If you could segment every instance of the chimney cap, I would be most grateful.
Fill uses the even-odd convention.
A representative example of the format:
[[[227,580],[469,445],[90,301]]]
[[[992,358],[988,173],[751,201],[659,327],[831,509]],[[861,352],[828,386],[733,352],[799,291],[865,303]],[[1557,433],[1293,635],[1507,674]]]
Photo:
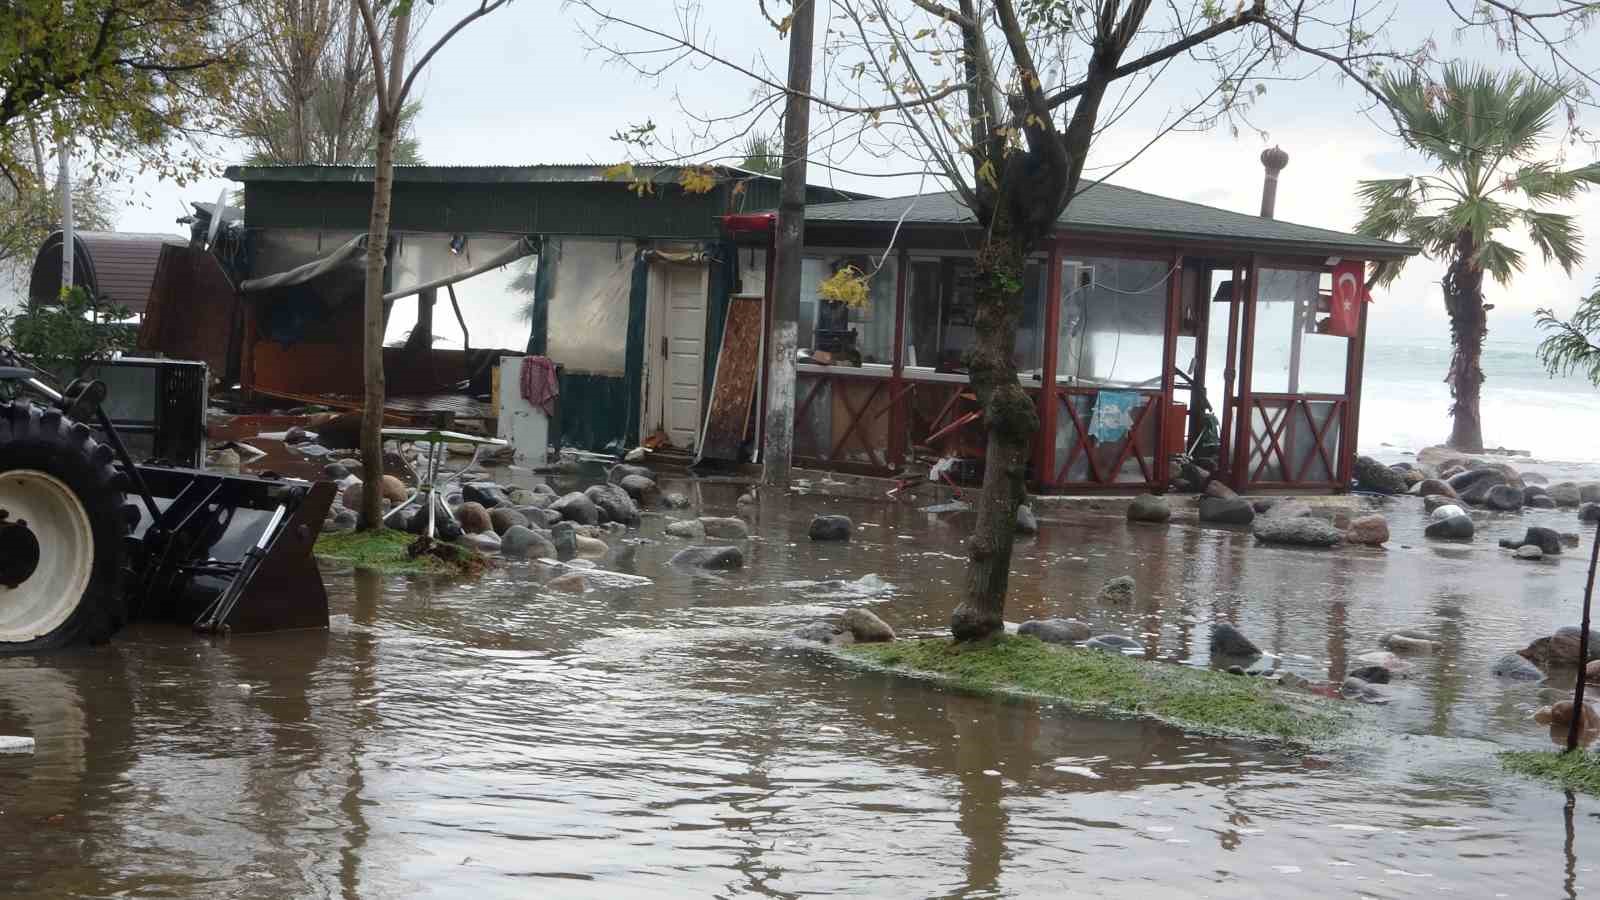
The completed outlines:
[[[1263,151],[1260,157],[1262,163],[1270,172],[1278,172],[1285,168],[1289,161],[1289,155],[1276,145]]]

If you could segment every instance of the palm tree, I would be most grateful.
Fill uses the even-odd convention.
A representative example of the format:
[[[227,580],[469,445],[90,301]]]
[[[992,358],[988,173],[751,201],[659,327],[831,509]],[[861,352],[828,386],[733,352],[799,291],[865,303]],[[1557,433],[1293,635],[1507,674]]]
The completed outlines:
[[[1600,387],[1600,278],[1597,278],[1594,294],[1580,300],[1571,318],[1566,320],[1559,319],[1553,310],[1545,308],[1537,310],[1536,320],[1539,327],[1549,333],[1541,342],[1538,352],[1539,358],[1551,375],[1568,375],[1576,371]]]
[[[1491,305],[1484,304],[1482,291],[1485,273],[1504,287],[1524,266],[1523,254],[1500,240],[1508,229],[1523,228],[1546,262],[1557,261],[1568,273],[1582,260],[1581,232],[1572,216],[1546,210],[1550,204],[1568,200],[1600,180],[1600,163],[1564,170],[1559,161],[1542,158],[1544,140],[1568,92],[1561,86],[1523,76],[1452,64],[1445,68],[1442,84],[1411,74],[1382,76],[1379,87],[1395,115],[1405,143],[1436,163],[1430,174],[1361,182],[1358,193],[1365,207],[1359,231],[1382,238],[1402,238],[1419,246],[1428,258],[1446,263],[1442,284],[1454,351],[1445,381],[1451,385],[1453,426],[1449,446],[1472,452],[1483,448],[1479,400],[1484,377],[1480,363]],[[1383,272],[1382,281],[1392,280],[1399,272],[1398,265]]]

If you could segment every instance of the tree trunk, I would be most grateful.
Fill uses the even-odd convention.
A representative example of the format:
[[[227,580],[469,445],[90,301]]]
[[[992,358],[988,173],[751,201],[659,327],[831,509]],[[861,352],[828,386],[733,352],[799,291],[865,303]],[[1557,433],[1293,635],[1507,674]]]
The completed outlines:
[[[951,631],[958,641],[980,640],[1001,631],[1018,507],[1024,497],[1028,445],[1039,424],[1034,403],[1019,384],[1014,363],[1015,337],[1021,314],[1026,254],[1032,241],[1015,232],[1003,203],[978,253],[975,267],[976,341],[967,358],[972,386],[983,409],[988,436],[983,485],[977,504],[977,523],[968,544],[969,566],[965,598],[952,615]]]
[[[369,227],[364,298],[363,360],[365,385],[361,441],[364,488],[359,516],[362,529],[382,528],[381,491],[383,460],[381,433],[386,390],[383,362],[384,308],[383,300],[387,237],[391,213],[394,147],[398,131],[396,114],[380,115],[374,177],[373,198]]]
[[[1453,423],[1448,445],[1453,449],[1474,452],[1483,450],[1482,424],[1480,410],[1481,386],[1485,378],[1480,365],[1483,347],[1487,335],[1486,310],[1482,295],[1483,271],[1472,263],[1477,249],[1469,232],[1463,232],[1457,239],[1453,260],[1442,283],[1447,310],[1450,318],[1453,353],[1450,368],[1445,380],[1450,385],[1453,401],[1451,412]]]

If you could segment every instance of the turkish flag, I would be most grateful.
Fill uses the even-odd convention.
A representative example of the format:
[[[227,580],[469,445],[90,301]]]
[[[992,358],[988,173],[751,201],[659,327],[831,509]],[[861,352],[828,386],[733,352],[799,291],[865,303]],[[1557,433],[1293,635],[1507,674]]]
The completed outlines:
[[[1365,286],[1365,264],[1360,261],[1346,261],[1334,267],[1332,275],[1332,295],[1330,299],[1330,314],[1327,333],[1336,336],[1353,337],[1359,331],[1362,302],[1371,302],[1371,297]]]

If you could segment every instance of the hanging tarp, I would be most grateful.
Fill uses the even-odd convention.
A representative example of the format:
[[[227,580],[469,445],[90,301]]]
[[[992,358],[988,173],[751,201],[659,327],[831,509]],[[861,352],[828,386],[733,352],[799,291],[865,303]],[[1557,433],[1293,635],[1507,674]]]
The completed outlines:
[[[351,239],[327,255],[283,272],[242,282],[239,289],[244,293],[260,293],[280,288],[303,285],[341,271],[352,265],[359,267],[364,259],[368,236],[364,234]]]

